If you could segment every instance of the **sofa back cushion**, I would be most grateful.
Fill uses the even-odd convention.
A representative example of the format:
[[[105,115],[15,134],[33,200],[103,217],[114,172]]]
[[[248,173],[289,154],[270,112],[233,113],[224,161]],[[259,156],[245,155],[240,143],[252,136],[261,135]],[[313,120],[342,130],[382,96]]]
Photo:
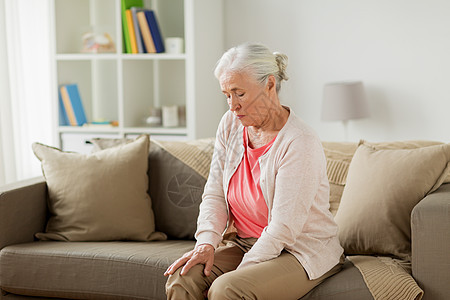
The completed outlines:
[[[152,205],[155,216],[156,230],[164,233],[173,239],[194,239],[198,214],[204,187],[208,174],[214,147],[214,138],[189,141],[163,141],[151,140],[148,158],[148,169],[149,187],[148,192],[152,200]],[[133,141],[129,139],[93,139],[94,151],[116,146]]]

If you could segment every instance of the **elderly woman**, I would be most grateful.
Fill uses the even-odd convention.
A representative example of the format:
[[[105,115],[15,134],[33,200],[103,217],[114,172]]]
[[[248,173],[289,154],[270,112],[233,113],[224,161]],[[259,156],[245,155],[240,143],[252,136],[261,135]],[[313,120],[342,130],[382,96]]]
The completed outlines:
[[[282,81],[286,79],[287,56],[279,53],[271,53],[265,46],[257,44],[243,44],[227,51],[218,62],[215,73],[229,106],[229,111],[223,116],[217,131],[215,149],[198,219],[195,248],[174,262],[165,273],[168,278],[166,289],[168,299],[225,299],[299,299],[328,277],[338,272],[341,268],[342,249],[337,238],[337,226],[329,209],[329,185],[326,172],[326,161],[319,137],[288,107],[281,105],[278,95]],[[233,222],[237,233],[224,239],[223,234]]]

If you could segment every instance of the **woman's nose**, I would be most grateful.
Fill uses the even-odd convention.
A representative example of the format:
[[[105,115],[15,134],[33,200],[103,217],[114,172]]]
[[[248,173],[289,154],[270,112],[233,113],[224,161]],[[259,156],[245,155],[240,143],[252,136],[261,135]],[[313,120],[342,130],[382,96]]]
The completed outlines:
[[[240,108],[240,104],[239,103],[235,96],[230,96],[228,103],[231,111],[235,111],[239,109]]]

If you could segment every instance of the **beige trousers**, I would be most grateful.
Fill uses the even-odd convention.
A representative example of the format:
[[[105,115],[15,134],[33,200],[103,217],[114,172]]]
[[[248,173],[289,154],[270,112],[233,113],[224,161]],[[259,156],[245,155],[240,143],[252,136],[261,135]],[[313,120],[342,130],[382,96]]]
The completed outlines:
[[[205,299],[206,295],[209,300],[243,299],[248,300],[252,299],[265,300],[299,299],[327,278],[339,272],[342,267],[343,260],[328,272],[318,279],[310,280],[302,266],[293,255],[284,250],[278,258],[236,270],[244,255],[257,239],[249,239],[235,238],[227,242],[226,246],[221,246],[216,250],[214,264],[210,277],[203,274],[204,265],[196,265],[185,275],[179,276],[181,268],[168,278],[166,285],[167,299],[179,300],[198,299]]]

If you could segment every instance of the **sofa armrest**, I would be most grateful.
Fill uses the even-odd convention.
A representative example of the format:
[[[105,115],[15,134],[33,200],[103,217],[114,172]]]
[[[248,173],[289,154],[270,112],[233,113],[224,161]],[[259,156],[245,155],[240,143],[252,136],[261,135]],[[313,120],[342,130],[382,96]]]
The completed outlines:
[[[13,244],[30,242],[34,241],[34,233],[43,231],[46,223],[47,205],[47,186],[43,176],[0,187],[0,249]]]
[[[443,299],[450,299],[450,257],[449,253],[450,245],[450,184],[444,184],[436,191],[426,197],[413,209],[411,218],[412,236],[412,272],[413,276],[424,291],[424,295],[423,300],[431,299],[436,300]]]

